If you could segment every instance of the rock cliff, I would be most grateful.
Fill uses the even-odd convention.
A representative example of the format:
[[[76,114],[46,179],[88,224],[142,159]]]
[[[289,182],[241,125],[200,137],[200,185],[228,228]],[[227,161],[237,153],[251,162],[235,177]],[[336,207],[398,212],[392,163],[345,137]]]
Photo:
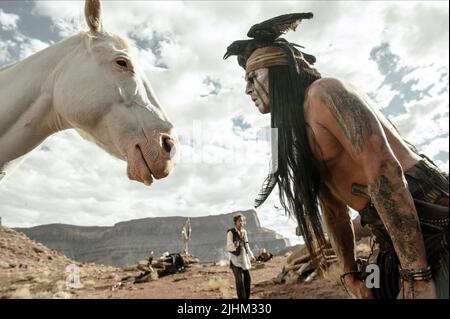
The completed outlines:
[[[182,240],[182,228],[187,219],[186,217],[158,217],[140,219],[117,223],[111,227],[92,227],[57,224],[42,225],[30,228],[16,228],[34,240],[40,242],[66,256],[77,261],[117,266],[125,266],[134,264],[139,260],[145,259],[151,250],[158,256],[165,252],[180,252]],[[226,230],[233,227],[232,216],[238,212],[227,214],[190,218],[192,234],[189,244],[189,252],[204,262],[219,261],[227,258],[226,247]],[[271,230],[261,227],[258,217],[254,210],[239,212],[246,216],[247,222],[245,226],[248,232],[250,245],[255,255],[259,255],[260,249],[264,248],[274,254],[290,246],[289,240]]]

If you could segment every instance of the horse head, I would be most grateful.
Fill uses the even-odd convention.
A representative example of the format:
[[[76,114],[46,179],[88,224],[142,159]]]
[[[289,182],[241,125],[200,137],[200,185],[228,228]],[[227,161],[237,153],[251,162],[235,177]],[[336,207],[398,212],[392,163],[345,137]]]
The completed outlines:
[[[99,0],[85,0],[85,16],[89,31],[82,34],[82,44],[59,64],[53,83],[53,106],[60,119],[78,131],[82,137],[95,143],[112,155],[127,162],[128,178],[150,185],[154,178],[159,179],[167,176],[175,166],[178,143],[171,123],[158,102],[149,82],[133,55],[132,47],[121,37],[104,29],[101,14],[101,5]]]

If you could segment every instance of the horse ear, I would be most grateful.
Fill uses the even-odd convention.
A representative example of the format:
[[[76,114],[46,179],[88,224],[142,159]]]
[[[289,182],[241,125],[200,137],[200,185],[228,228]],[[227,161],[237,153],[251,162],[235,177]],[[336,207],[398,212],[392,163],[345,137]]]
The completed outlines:
[[[101,4],[100,0],[86,0],[85,3],[85,18],[88,25],[91,31],[92,32],[97,33],[102,32],[102,28],[101,8]]]

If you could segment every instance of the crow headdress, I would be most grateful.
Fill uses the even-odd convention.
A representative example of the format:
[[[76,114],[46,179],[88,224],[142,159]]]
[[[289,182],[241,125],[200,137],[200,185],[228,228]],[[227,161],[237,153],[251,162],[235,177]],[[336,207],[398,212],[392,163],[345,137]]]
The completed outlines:
[[[254,25],[249,30],[247,35],[250,39],[235,41],[229,45],[223,58],[225,59],[232,55],[236,55],[238,60],[239,65],[245,69],[247,60],[253,52],[256,49],[269,46],[282,48],[288,55],[289,66],[295,68],[299,73],[299,68],[296,62],[296,58],[300,53],[309,64],[314,64],[316,60],[314,56],[310,55],[298,50],[297,47],[302,48],[302,46],[289,42],[280,36],[291,30],[295,31],[297,27],[303,19],[311,19],[314,15],[310,12],[308,13],[298,13],[286,14],[275,17]]]

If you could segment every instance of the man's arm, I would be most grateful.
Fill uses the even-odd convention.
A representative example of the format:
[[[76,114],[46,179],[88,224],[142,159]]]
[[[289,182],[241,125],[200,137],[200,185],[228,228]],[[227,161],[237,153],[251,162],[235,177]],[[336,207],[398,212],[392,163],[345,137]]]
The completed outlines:
[[[246,249],[248,253],[251,260],[256,258],[254,256],[254,255],[251,249],[250,248],[248,241],[248,234],[246,230],[245,233],[245,239],[244,237]]]
[[[355,253],[355,239],[351,220],[348,208],[345,204],[335,198],[326,187],[322,187],[320,194],[320,199],[324,221],[329,239],[334,250],[339,260],[342,271],[342,273],[350,273],[343,278],[348,289],[358,298],[374,298],[371,292],[366,286],[357,276],[351,273],[358,270]]]
[[[355,243],[353,229],[347,206],[338,200],[330,193],[326,187],[322,187],[320,195],[320,199],[322,211],[327,233],[332,246],[339,260],[343,272],[357,271],[357,267],[355,255]]]
[[[391,150],[381,125],[371,109],[354,91],[346,87],[340,81],[332,79],[319,80],[311,92],[315,115],[316,119],[333,134],[353,160],[362,168],[367,179],[369,196],[386,228],[391,238],[403,269],[420,270],[427,268],[426,253],[419,222],[412,197],[407,187],[400,164]],[[417,297],[430,297],[433,293],[431,280],[427,289],[428,293],[422,294],[419,289]],[[427,282],[420,282],[417,286],[425,286]]]
[[[233,240],[233,235],[231,231],[230,230],[227,234],[227,251],[230,252],[235,252],[237,248],[234,243]]]

